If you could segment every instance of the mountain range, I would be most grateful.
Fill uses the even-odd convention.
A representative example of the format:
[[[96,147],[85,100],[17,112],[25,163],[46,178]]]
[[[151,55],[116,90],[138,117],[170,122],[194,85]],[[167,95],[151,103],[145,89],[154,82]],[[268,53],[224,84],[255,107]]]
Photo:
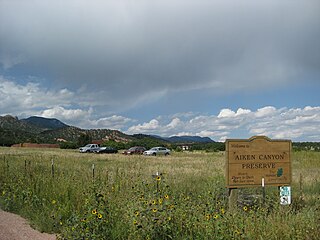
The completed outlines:
[[[143,138],[149,138],[169,143],[209,143],[214,141],[207,137],[191,136],[180,136],[166,137],[154,136],[142,134],[128,135],[117,130],[103,129],[83,129],[68,125],[55,118],[47,118],[35,116],[20,120],[16,117],[8,115],[4,116],[0,116],[0,145],[11,145],[17,143],[27,142],[46,143],[56,143],[60,141],[76,142],[82,134],[90,135],[93,140],[114,140],[118,142],[128,142]]]
[[[25,119],[22,119],[21,121],[29,123],[40,128],[45,129],[51,130],[67,127],[69,126],[59,120],[54,118],[48,118],[33,116],[30,117]]]

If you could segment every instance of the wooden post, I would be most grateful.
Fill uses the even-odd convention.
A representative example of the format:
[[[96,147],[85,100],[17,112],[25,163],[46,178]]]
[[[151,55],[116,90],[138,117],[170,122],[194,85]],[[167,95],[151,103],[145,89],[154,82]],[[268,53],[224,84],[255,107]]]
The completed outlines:
[[[95,175],[95,166],[96,165],[92,164],[92,177],[94,181]]]
[[[54,161],[52,158],[51,167],[51,173],[53,179],[54,177]]]
[[[265,204],[266,195],[265,186],[265,180],[266,179],[262,178],[262,186],[263,200],[263,204]]]
[[[303,185],[302,187],[303,183],[303,180],[302,175],[300,172],[299,187],[299,196],[300,194],[299,199],[301,201],[303,201]]]
[[[6,162],[7,166],[7,170],[9,173],[9,162],[7,158]]]
[[[3,156],[3,166],[4,174],[6,174],[6,167],[5,156]]]

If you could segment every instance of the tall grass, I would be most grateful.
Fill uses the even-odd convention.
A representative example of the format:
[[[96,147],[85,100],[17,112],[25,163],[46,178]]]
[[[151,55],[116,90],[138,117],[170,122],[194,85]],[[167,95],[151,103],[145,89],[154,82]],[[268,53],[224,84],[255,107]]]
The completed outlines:
[[[231,239],[318,239],[320,226],[320,153],[310,152],[302,152],[292,153],[293,181],[292,185],[293,201],[292,206],[280,206],[277,188],[267,187],[267,198],[264,204],[258,198],[254,201],[240,202],[237,211],[229,211],[227,192],[225,188],[224,169],[225,158],[224,153],[207,153],[203,152],[185,153],[175,153],[166,157],[124,156],[120,154],[102,155],[82,154],[69,150],[45,150],[0,148],[0,205],[3,209],[17,213],[29,219],[35,227],[42,231],[57,233],[60,239]],[[239,194],[256,193],[261,193],[261,189],[245,189]],[[92,168],[94,163],[94,173]]]

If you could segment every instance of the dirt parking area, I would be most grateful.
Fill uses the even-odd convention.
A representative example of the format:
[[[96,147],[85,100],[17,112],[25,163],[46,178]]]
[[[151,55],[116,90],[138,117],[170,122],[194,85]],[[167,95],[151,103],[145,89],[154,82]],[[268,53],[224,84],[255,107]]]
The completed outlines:
[[[56,236],[54,234],[40,233],[40,232],[33,229],[27,221],[18,215],[11,213],[6,212],[0,209],[0,240],[56,240]]]

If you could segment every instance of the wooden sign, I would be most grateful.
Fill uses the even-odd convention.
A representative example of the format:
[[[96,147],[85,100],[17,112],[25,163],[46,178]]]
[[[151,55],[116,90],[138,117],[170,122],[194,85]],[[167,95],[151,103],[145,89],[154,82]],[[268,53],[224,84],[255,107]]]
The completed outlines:
[[[226,140],[226,180],[228,188],[253,187],[261,186],[263,180],[265,185],[282,186],[290,185],[291,181],[291,140],[272,140],[264,136],[256,136],[249,139],[230,139]]]

